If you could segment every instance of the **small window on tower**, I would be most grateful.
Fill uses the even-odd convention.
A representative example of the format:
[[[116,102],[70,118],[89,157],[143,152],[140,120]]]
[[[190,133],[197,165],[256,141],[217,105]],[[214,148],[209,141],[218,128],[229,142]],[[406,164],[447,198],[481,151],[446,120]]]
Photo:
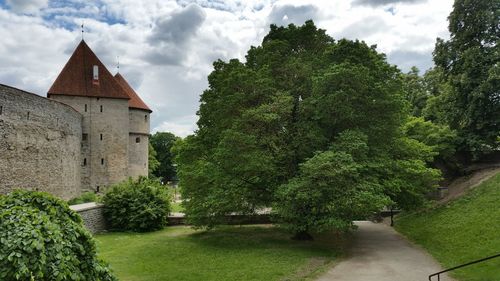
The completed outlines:
[[[87,112],[87,104],[85,104],[84,109],[85,112]]]
[[[103,112],[103,107],[104,106],[100,105],[100,112]]]
[[[84,134],[86,133],[82,134],[82,141],[87,141],[88,138],[88,134]]]
[[[30,112],[28,110],[27,114],[27,118],[29,121],[30,117]]]
[[[100,134],[100,139],[102,142],[103,138],[103,134]]]
[[[98,80],[99,78],[98,71],[98,67],[97,65],[93,65],[93,78],[94,80]]]
[[[86,166],[87,162],[87,160],[85,157],[83,161],[83,166]]]
[[[100,191],[100,186],[96,186],[96,193],[99,193]]]
[[[140,143],[141,139],[140,141],[140,137],[136,137],[136,143]]]
[[[104,158],[101,158],[101,165],[104,165]]]
[[[92,81],[93,85],[99,85],[99,74],[98,67],[99,66],[95,65],[93,67],[93,79]]]
[[[0,106],[0,115],[2,115],[3,111],[3,106]]]
[[[148,120],[148,116],[146,115],[144,117],[146,123]]]

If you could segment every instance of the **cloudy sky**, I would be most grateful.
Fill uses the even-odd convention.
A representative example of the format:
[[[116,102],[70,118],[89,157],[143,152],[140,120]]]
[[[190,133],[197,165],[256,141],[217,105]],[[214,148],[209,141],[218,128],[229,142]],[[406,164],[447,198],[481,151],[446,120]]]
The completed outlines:
[[[362,39],[369,44],[376,44],[379,51],[386,53],[391,64],[395,64],[406,73],[413,64],[423,71],[432,66],[432,52],[436,37],[448,38],[447,18],[452,8],[453,0],[338,0],[334,1],[280,0],[144,0],[0,0],[0,83],[10,85],[44,96],[58,74],[81,39],[81,23],[85,28],[85,40],[112,73],[116,72],[117,56],[120,62],[120,71],[148,105],[153,109],[152,122],[152,131],[169,131],[184,137],[196,129],[199,96],[207,86],[206,76],[212,71],[212,62],[218,59],[243,58],[250,45],[259,45],[269,29],[269,24],[274,23],[278,25],[300,24],[311,18],[316,24],[334,38]]]

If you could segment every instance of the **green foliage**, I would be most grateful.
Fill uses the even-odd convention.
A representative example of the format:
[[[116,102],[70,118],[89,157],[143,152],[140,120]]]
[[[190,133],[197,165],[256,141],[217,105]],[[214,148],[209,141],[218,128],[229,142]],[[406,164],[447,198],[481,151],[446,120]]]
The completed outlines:
[[[458,142],[458,138],[456,132],[452,130],[447,126],[433,123],[430,121],[425,121],[423,118],[411,117],[407,123],[403,127],[403,131],[408,137],[421,142],[431,147],[433,151],[437,153],[441,159],[448,159],[454,155],[455,153]]]
[[[387,156],[379,159],[371,159],[371,163],[367,166],[374,168],[380,174],[376,175],[381,179],[381,183],[385,189],[385,193],[393,200],[394,204],[405,210],[415,209],[421,206],[425,203],[426,195],[437,187],[438,182],[441,178],[440,170],[429,168],[428,163],[432,162],[437,153],[432,150],[432,148],[416,140],[405,137],[401,137],[395,141],[392,152],[389,159]]]
[[[497,254],[500,247],[500,240],[498,236],[500,230],[498,201],[500,197],[500,173],[476,187],[464,196],[445,205],[439,205],[429,209],[403,214],[398,217],[395,225],[396,229],[412,240],[426,248],[445,268],[449,268],[478,259]],[[450,272],[456,280],[478,281],[487,280],[497,280],[500,275],[500,269],[498,259],[493,259],[482,263],[469,266]]]
[[[367,160],[368,147],[366,141],[366,135],[358,132],[347,131],[341,135],[332,150],[328,150],[317,154],[300,165],[300,174],[287,183],[279,187],[277,191],[277,199],[273,208],[285,226],[296,233],[307,232],[321,232],[332,229],[347,230],[353,226],[352,221],[366,216],[381,209],[391,201],[384,195],[382,186],[372,179],[361,176],[365,167],[361,164]]]
[[[145,232],[160,229],[166,224],[168,214],[170,210],[170,206],[169,201],[170,197],[166,188],[161,186],[158,181],[148,179],[143,176],[136,180],[130,179],[127,181],[115,185],[107,192],[103,198],[103,202],[105,206],[104,213],[110,224],[111,228],[115,230]]]
[[[80,196],[73,198],[68,201],[68,205],[73,205],[91,202],[99,202],[102,200],[101,196],[97,195],[95,192],[89,191],[90,192],[85,192],[80,195]]]
[[[186,213],[190,222],[197,226],[211,226],[221,223],[222,216],[235,212],[246,214],[253,213],[259,208],[274,206],[278,218],[291,229],[299,231],[303,229],[325,230],[334,227],[345,229],[351,224],[350,219],[364,215],[392,199],[399,200],[398,194],[406,192],[406,197],[417,197],[411,204],[402,203],[406,208],[422,201],[423,194],[433,187],[439,175],[426,167],[427,162],[432,161],[431,149],[416,140],[402,141],[402,127],[407,116],[400,72],[386,62],[385,56],[363,42],[346,40],[336,42],[310,20],[302,26],[277,27],[273,25],[260,46],[251,48],[246,55],[246,64],[232,58],[229,62],[215,61],[213,72],[208,76],[209,88],[202,93],[197,132],[174,146]],[[344,194],[358,205],[338,205],[336,194]],[[414,184],[411,180],[420,173],[426,174],[425,179]],[[397,178],[387,191],[384,185],[389,177]],[[312,212],[308,222],[297,217],[307,212]],[[314,165],[333,168],[332,172],[321,170]],[[357,178],[351,178],[350,173],[356,174]],[[358,142],[360,147],[350,147]],[[311,198],[301,202],[309,194]]]
[[[419,71],[417,67],[412,67],[408,73],[402,75],[403,79],[403,88],[405,95],[406,100],[410,103],[411,108],[410,109],[412,116],[422,116],[422,112],[426,105],[428,97],[428,93],[427,88],[426,81],[423,77],[419,76]]]
[[[500,144],[497,140],[500,133],[500,100],[498,92],[500,85],[499,57],[500,51],[499,39],[500,35],[500,2],[496,0],[456,0],[452,12],[449,17],[449,25],[450,37],[448,41],[438,38],[434,52],[434,60],[437,66],[443,70],[444,82],[450,85],[449,91],[443,92],[433,102],[433,109],[441,122],[448,125],[457,132],[462,141],[460,151],[464,153],[470,153],[476,157],[499,148]]]
[[[155,151],[157,155],[154,155],[159,162],[158,166],[155,161],[149,163],[154,165],[151,168],[151,174],[159,178],[163,181],[171,181],[177,179],[176,170],[175,166],[173,164],[173,159],[174,155],[171,153],[171,149],[175,142],[180,138],[171,133],[167,132],[158,132],[150,137],[150,143],[154,149],[149,151]],[[151,153],[149,157],[153,156]],[[155,166],[158,167],[154,170]]]
[[[181,203],[180,203],[175,202],[171,203],[171,212],[176,213],[182,213],[184,212],[184,208]]]
[[[83,280],[98,281],[117,280],[109,271],[106,264],[97,258],[95,243],[90,233],[83,227],[81,218],[74,212],[70,210],[65,202],[46,193],[23,191],[16,191],[6,196],[0,196],[0,280]]]
[[[155,177],[154,172],[157,171],[161,163],[157,160],[157,153],[153,146],[152,147],[151,140],[148,144],[148,177]]]

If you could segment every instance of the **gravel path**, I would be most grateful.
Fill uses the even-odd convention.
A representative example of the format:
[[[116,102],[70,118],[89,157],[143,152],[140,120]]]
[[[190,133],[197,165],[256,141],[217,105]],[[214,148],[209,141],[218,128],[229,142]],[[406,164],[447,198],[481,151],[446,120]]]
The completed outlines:
[[[428,254],[423,250],[409,242],[388,225],[380,223],[378,224],[366,221],[355,222],[359,227],[355,233],[354,241],[348,258],[340,262],[317,280],[320,281],[424,281],[428,280],[428,275],[442,270],[439,264]],[[451,281],[454,280],[445,275],[441,275],[441,281]],[[432,279],[437,281],[437,276]]]

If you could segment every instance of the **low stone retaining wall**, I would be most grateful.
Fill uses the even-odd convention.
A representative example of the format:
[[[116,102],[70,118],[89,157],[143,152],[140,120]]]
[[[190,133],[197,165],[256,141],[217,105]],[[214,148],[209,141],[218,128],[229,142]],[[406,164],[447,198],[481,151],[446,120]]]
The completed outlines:
[[[86,228],[92,233],[96,233],[106,231],[108,226],[103,213],[104,205],[99,203],[91,202],[92,203],[87,203],[75,205],[71,205],[69,208],[76,212],[80,215],[83,221]]]
[[[81,216],[85,226],[91,233],[99,233],[108,230],[108,225],[104,216],[104,205],[102,204],[91,202],[92,203],[87,203],[75,205],[71,205],[70,208]],[[270,214],[258,214],[256,215],[229,215],[225,217],[225,224],[233,225],[248,224],[266,224],[271,223]],[[186,225],[185,217],[183,213],[170,213],[167,222],[168,225]]]
[[[269,214],[259,214],[255,215],[231,215],[225,216],[223,224],[232,225],[260,224],[267,224],[271,223],[271,219]],[[171,213],[168,218],[167,225],[187,225],[185,217],[183,213]]]

